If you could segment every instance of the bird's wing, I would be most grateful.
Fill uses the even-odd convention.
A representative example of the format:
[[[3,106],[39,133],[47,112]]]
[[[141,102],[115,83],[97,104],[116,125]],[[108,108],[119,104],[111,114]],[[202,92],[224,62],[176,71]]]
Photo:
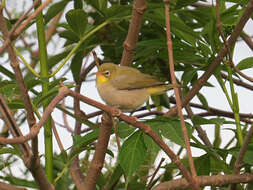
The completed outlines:
[[[121,74],[116,77],[115,77],[110,81],[114,87],[120,90],[131,90],[136,89],[145,88],[149,87],[164,84],[153,77],[153,76],[145,74],[142,73],[137,71],[133,73],[133,71],[129,72],[125,71],[125,73],[123,74]]]

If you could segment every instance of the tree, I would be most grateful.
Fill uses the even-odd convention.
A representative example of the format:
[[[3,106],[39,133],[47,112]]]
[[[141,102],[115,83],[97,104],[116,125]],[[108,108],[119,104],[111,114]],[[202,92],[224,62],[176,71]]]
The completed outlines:
[[[76,189],[80,190],[103,189],[185,189],[190,188],[196,190],[209,185],[213,189],[251,189],[253,180],[252,169],[252,114],[241,113],[239,99],[240,91],[236,90],[238,86],[249,90],[253,89],[251,77],[245,74],[244,69],[251,69],[253,57],[246,58],[237,63],[233,62],[233,56],[237,53],[234,49],[240,38],[247,44],[249,49],[253,49],[251,37],[244,31],[245,24],[252,17],[253,7],[253,0],[237,1],[216,1],[214,5],[193,0],[164,1],[142,0],[129,1],[97,0],[61,0],[56,2],[35,0],[17,16],[8,3],[2,0],[0,6],[1,47],[0,46],[1,61],[0,110],[2,130],[0,139],[1,147],[1,167],[3,171],[1,175],[0,189],[22,189],[26,188],[49,189]],[[81,87],[87,84],[86,80],[96,64],[86,61],[92,56],[91,51],[101,49],[101,62],[113,62],[117,64],[135,67],[145,73],[151,74],[165,82],[180,83],[187,87],[183,89],[174,88],[175,97],[168,94],[152,97],[152,101],[130,115],[121,112],[116,108],[105,105],[85,96],[80,93]],[[223,110],[209,106],[209,98],[199,91],[206,86],[216,91],[220,86],[232,111]],[[73,134],[73,145],[68,149],[62,143],[63,139],[58,135],[59,119],[51,116],[52,110],[59,110],[63,115],[63,119],[70,117],[74,119],[74,125],[64,121],[64,127]],[[22,177],[14,175],[11,171],[21,159],[25,167]],[[225,146],[221,146],[226,137],[222,133],[227,124],[234,135]],[[44,130],[45,155],[41,155],[38,146],[43,142],[37,137],[43,126]],[[202,127],[208,124],[215,132],[214,142],[210,141],[210,135],[205,132]],[[90,113],[80,105],[81,101],[102,110]],[[64,74],[71,71],[75,84],[67,83]],[[61,152],[55,154],[52,140],[53,135],[56,139]],[[194,146],[204,152],[201,156],[192,155],[191,150]],[[65,97],[73,97],[73,106],[65,105]],[[179,151],[171,149],[168,145],[167,140],[178,145]],[[54,44],[54,38],[58,41],[52,49],[57,53],[53,53],[46,47]],[[101,122],[97,122],[92,118],[103,115]],[[162,151],[170,161],[160,157]],[[200,103],[193,103],[194,96],[198,98]],[[30,181],[26,174],[31,174],[34,178]],[[24,133],[25,127],[29,127],[29,133]],[[175,78],[175,72],[180,73],[180,77]],[[196,109],[205,111],[197,114]],[[61,48],[60,41],[65,41]],[[45,158],[45,165],[40,162]],[[72,125],[73,131],[67,125]],[[214,80],[207,80],[212,76]],[[161,162],[155,164],[156,159]]]

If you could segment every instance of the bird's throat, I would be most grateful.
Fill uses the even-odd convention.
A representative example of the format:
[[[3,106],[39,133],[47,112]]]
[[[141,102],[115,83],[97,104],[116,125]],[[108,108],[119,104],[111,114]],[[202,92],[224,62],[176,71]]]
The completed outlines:
[[[108,81],[108,77],[107,79],[104,75],[100,74],[97,74],[97,78],[96,81],[99,85],[100,84],[104,83]]]

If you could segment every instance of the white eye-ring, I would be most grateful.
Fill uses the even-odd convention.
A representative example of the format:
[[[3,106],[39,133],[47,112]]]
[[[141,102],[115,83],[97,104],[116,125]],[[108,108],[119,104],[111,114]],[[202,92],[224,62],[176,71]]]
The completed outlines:
[[[104,74],[106,77],[110,76],[110,71],[106,70],[104,73]]]

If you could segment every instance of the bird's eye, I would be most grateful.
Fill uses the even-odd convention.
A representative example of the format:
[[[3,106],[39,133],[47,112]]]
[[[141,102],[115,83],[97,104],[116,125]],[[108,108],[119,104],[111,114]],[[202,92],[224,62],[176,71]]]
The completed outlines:
[[[107,77],[111,76],[110,75],[110,70],[109,72],[108,70],[104,72],[104,75]]]

